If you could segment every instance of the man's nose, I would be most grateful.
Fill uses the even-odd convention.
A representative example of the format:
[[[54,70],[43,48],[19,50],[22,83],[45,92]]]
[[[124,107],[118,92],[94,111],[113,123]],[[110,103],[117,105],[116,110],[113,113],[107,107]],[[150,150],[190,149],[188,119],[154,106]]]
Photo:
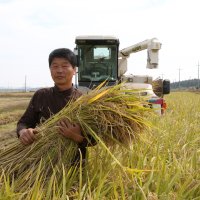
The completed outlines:
[[[58,66],[57,68],[57,72],[62,72],[63,71],[63,67],[62,66]]]

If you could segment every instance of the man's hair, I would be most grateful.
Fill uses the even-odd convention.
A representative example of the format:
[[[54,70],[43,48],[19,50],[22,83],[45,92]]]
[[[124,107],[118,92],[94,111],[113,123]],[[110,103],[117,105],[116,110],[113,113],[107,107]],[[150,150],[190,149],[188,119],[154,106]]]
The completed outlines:
[[[76,56],[70,49],[64,48],[58,48],[60,49],[56,49],[52,51],[49,55],[49,60],[48,58],[49,64],[49,68],[54,58],[64,58],[70,62],[70,63],[73,67],[77,66],[77,60]]]

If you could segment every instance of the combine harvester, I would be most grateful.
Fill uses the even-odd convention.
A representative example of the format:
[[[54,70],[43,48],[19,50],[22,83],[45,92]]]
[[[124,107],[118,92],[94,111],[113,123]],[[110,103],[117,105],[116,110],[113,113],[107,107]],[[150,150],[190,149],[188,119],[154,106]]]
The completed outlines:
[[[161,47],[161,43],[155,38],[144,41],[123,49],[119,51],[119,39],[115,37],[111,36],[77,36],[75,40],[76,46],[74,51],[77,56],[78,64],[78,68],[77,73],[75,77],[75,84],[81,91],[85,92],[95,87],[104,81],[109,80],[108,85],[113,85],[118,83],[125,82],[125,87],[131,89],[138,89],[142,91],[141,95],[149,96],[149,103],[161,114],[165,111],[166,105],[164,98],[164,94],[170,94],[170,82],[167,80],[158,79],[160,80],[153,81],[152,77],[148,76],[128,75],[124,74],[127,72],[127,59],[131,53],[135,53],[147,49],[147,68],[152,69],[158,68],[158,54]],[[152,84],[157,86],[153,90]]]

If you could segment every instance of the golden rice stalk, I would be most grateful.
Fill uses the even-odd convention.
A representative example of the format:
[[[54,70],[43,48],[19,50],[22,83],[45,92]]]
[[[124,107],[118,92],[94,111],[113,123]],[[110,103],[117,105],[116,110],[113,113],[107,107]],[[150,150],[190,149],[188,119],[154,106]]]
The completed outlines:
[[[40,177],[43,177],[42,183],[45,188],[45,184],[51,177],[53,173],[56,177],[58,183],[61,183],[62,175],[61,176],[62,166],[67,170],[71,169],[71,165],[75,165],[75,160],[77,155],[78,145],[58,134],[57,124],[58,120],[67,119],[74,123],[78,123],[81,125],[83,134],[89,141],[91,137],[98,143],[101,139],[106,145],[118,143],[127,145],[134,137],[144,129],[148,128],[150,124],[146,119],[146,115],[151,112],[146,103],[138,97],[134,91],[122,89],[121,85],[116,85],[111,87],[98,87],[87,94],[84,95],[75,101],[72,101],[64,108],[60,112],[53,116],[44,123],[39,125],[37,128],[38,129],[37,140],[32,145],[26,146],[17,141],[3,150],[0,150],[0,174],[3,173],[14,178],[16,190],[25,191],[33,186],[38,176],[38,167],[39,169]]]

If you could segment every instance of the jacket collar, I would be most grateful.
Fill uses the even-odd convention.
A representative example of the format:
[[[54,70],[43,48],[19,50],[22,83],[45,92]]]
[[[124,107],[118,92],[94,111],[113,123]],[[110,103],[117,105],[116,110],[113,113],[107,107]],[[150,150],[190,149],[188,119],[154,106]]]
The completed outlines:
[[[53,89],[55,93],[62,95],[62,94],[65,95],[69,95],[73,92],[74,88],[72,84],[72,87],[66,90],[60,91],[58,87],[55,85],[54,85]]]

